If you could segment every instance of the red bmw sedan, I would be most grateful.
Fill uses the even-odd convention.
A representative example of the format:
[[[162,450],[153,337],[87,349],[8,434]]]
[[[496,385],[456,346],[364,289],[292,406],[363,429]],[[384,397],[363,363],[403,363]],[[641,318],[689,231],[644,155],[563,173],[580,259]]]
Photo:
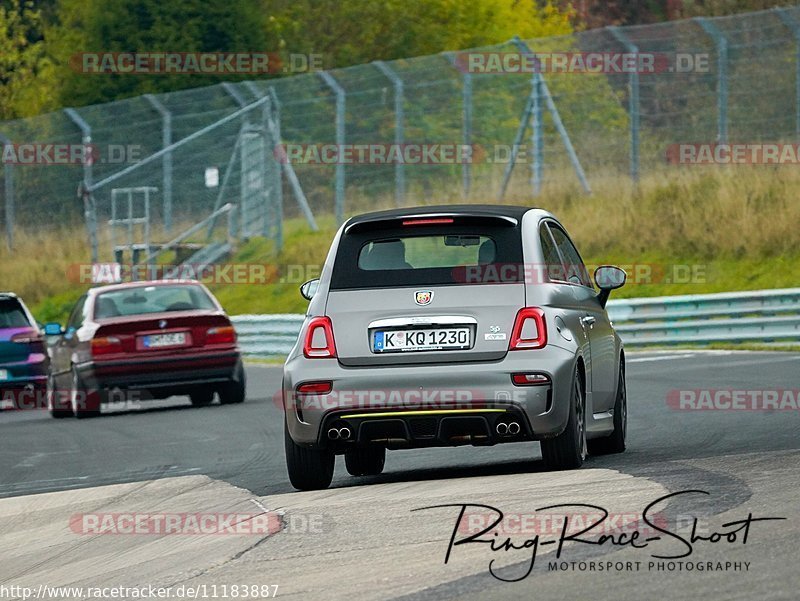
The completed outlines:
[[[53,322],[45,326],[45,335],[54,337],[55,341],[50,347],[51,365],[48,381],[47,405],[53,417],[91,417],[99,414],[101,405],[113,398],[141,400],[162,399],[174,395],[188,395],[195,406],[205,406],[212,402],[216,392],[222,404],[242,403],[245,399],[246,379],[235,331],[228,316],[208,289],[198,282],[174,281],[148,281],[105,286],[91,289],[76,302],[65,327]]]

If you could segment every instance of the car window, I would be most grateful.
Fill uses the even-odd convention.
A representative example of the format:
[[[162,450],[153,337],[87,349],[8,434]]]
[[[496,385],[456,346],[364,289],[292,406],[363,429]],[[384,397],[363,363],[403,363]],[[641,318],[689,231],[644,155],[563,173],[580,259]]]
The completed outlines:
[[[215,310],[216,306],[208,295],[201,287],[194,285],[168,285],[164,286],[140,286],[109,291],[98,294],[95,304],[94,313],[95,319],[104,319],[125,316],[176,311],[197,310]]]
[[[438,236],[420,236],[401,238],[375,240],[364,245],[359,254],[358,265],[361,270],[420,269],[446,267],[486,265],[494,262],[497,254],[497,245],[493,238],[481,235],[440,235]]]
[[[335,259],[330,289],[347,289],[426,285],[450,285],[468,283],[509,283],[522,281],[522,248],[519,227],[504,224],[454,224],[390,227],[377,227],[343,235]]]
[[[67,322],[67,331],[79,329],[82,325],[84,320],[84,309],[87,297],[84,295],[77,302]]]
[[[551,222],[548,226],[559,251],[565,262],[566,277],[565,281],[591,287],[591,281],[586,268],[577,250],[563,230]]]
[[[563,263],[546,224],[542,224],[540,228],[540,238],[544,262],[543,270],[546,272],[551,281],[565,281],[565,276]]]
[[[2,298],[0,301],[0,329],[5,328],[14,328],[31,326],[28,319],[18,300],[14,298]]]

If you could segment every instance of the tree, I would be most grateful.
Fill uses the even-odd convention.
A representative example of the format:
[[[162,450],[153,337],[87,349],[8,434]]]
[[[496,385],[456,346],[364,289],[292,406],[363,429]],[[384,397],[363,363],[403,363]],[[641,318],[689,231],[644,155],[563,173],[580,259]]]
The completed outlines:
[[[35,115],[54,106],[56,100],[47,91],[53,79],[53,63],[46,57],[42,33],[42,16],[40,10],[36,9],[32,1],[10,0],[0,5],[0,116],[2,120]]]
[[[501,43],[516,35],[526,39],[571,33],[569,9],[560,10],[548,1],[542,6],[534,0],[385,0],[381,2],[370,0],[277,0],[272,2],[268,20],[269,31],[279,38],[281,47],[289,52],[322,54],[325,68],[341,67],[378,60],[388,60]]]
[[[141,94],[176,90],[218,83],[223,80],[241,79],[246,76],[183,74],[130,74],[86,73],[81,70],[82,57],[85,53],[166,52],[180,53],[203,52],[263,52],[265,47],[264,26],[260,0],[184,0],[177,2],[158,0],[130,0],[110,3],[103,0],[60,0],[57,11],[58,21],[48,31],[48,49],[59,65],[60,99],[64,105],[82,105],[108,101]]]

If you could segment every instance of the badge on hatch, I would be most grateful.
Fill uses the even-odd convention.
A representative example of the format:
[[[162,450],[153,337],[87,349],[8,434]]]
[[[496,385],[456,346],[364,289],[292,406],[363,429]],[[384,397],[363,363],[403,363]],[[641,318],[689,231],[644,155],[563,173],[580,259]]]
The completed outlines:
[[[432,300],[434,292],[430,290],[419,290],[414,292],[414,297],[415,303],[422,306],[430,304]]]

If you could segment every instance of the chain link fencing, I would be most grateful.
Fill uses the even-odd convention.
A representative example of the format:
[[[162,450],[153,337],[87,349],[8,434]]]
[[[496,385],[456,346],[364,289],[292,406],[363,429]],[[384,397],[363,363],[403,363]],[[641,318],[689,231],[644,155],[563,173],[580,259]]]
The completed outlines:
[[[722,160],[715,150],[724,144],[797,143],[800,139],[800,8],[786,8],[712,19],[696,19],[643,26],[597,29],[559,37],[509,42],[494,46],[278,78],[255,80],[139,97],[0,123],[0,139],[3,143],[2,228],[9,248],[20,231],[87,224],[100,259],[112,258],[109,229],[114,191],[152,187],[147,215],[150,236],[161,243],[175,239],[189,227],[205,222],[209,241],[217,227],[239,238],[266,236],[280,244],[285,219],[303,218],[314,228],[320,215],[341,219],[356,212],[405,205],[506,200],[529,203],[548,186],[569,184],[586,194],[600,180],[638,179],[685,161],[701,161],[703,149],[711,152],[711,161]],[[228,225],[210,215],[230,202],[238,212]],[[139,226],[124,220],[142,215],[137,199],[122,217],[122,229]],[[90,148],[91,161],[69,153],[79,147]]]

